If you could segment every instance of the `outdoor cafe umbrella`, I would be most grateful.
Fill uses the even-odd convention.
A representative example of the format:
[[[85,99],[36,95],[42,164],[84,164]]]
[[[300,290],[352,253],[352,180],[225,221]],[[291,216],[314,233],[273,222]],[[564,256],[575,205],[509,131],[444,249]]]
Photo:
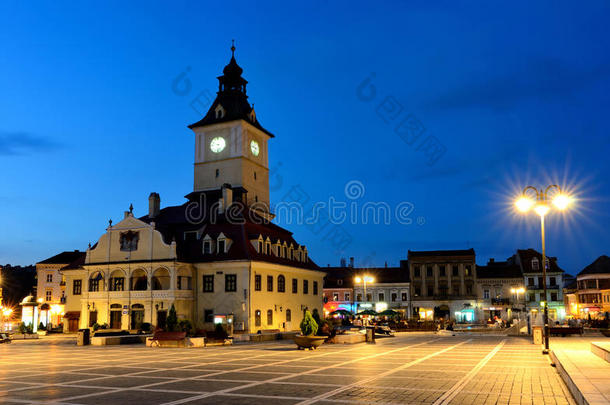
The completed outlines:
[[[378,314],[380,316],[396,316],[400,314],[396,311],[390,309],[386,309]]]
[[[357,315],[359,316],[364,315],[376,316],[377,314],[377,312],[373,310],[368,309],[366,310],[365,310],[356,314]]]
[[[336,315],[347,316],[351,316],[352,314],[351,312],[344,309],[340,309],[329,313],[329,315]]]

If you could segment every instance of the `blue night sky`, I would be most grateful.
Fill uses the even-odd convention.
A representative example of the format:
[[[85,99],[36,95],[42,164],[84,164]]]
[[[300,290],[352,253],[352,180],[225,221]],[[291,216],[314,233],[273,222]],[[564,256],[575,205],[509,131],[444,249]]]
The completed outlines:
[[[423,4],[326,1],[294,5],[253,2],[86,2],[78,4],[6,1],[0,5],[0,171],[0,263],[31,264],[65,250],[84,249],[104,232],[109,217],[118,222],[131,202],[137,215],[147,214],[149,192],[159,191],[163,206],[181,204],[192,189],[194,138],[187,125],[199,120],[207,108],[190,106],[218,88],[216,78],[230,59],[230,39],[236,38],[236,58],[249,82],[248,93],[262,125],[277,135],[270,143],[273,203],[281,202],[295,185],[314,201],[345,200],[344,185],[355,179],[364,185],[365,193],[357,202],[385,202],[393,208],[403,201],[413,203],[412,224],[342,224],[341,229],[353,241],[341,249],[322,231],[317,233],[305,225],[286,225],[319,265],[337,265],[341,256],[355,256],[356,264],[395,265],[411,250],[475,248],[479,265],[491,258],[505,259],[518,248],[540,248],[538,218],[514,215],[510,202],[523,186],[559,183],[578,195],[577,206],[570,212],[547,217],[547,248],[565,270],[574,274],[602,254],[610,254],[610,218],[608,210],[610,180],[610,36],[608,32],[609,4],[602,2],[483,2]],[[433,166],[417,141],[410,146],[394,130],[407,115],[426,128],[420,140],[433,135],[447,151]],[[376,93],[363,96],[360,85],[368,78]]]

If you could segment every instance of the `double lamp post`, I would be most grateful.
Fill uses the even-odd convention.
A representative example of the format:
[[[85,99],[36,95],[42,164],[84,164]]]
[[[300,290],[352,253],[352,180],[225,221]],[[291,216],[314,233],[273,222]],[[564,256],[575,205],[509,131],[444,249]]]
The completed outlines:
[[[546,269],[545,232],[545,217],[550,211],[553,205],[557,210],[562,211],[568,208],[571,202],[571,198],[562,192],[561,188],[557,185],[551,185],[543,189],[538,189],[532,186],[525,187],[520,198],[516,202],[516,208],[523,213],[527,213],[532,209],[540,217],[542,250],[543,288],[543,294],[544,298],[541,303],[544,311],[543,319],[544,325],[544,347],[543,354],[549,354],[549,337],[550,331],[548,317],[548,301],[547,290]]]

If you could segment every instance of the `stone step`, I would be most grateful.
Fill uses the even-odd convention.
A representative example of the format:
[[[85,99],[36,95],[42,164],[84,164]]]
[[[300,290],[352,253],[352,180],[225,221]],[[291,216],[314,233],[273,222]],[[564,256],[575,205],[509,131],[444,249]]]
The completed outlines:
[[[610,342],[591,342],[591,352],[605,361],[610,363]]]
[[[602,360],[586,350],[558,349],[551,350],[551,358],[555,364],[560,375],[566,384],[578,405],[608,405],[610,402],[610,364]]]

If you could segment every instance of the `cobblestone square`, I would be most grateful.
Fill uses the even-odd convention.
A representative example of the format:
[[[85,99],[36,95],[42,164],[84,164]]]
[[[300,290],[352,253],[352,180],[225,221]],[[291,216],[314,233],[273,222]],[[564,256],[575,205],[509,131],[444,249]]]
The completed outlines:
[[[67,404],[258,404],[273,403],[296,404],[446,404],[575,404],[556,370],[529,340],[518,338],[486,337],[439,337],[431,333],[414,334],[401,334],[393,338],[378,339],[376,344],[338,345],[324,345],[316,351],[300,351],[289,341],[196,349],[165,349],[136,346],[77,347],[64,341],[17,342],[0,346],[0,402],[26,404],[52,403]]]

